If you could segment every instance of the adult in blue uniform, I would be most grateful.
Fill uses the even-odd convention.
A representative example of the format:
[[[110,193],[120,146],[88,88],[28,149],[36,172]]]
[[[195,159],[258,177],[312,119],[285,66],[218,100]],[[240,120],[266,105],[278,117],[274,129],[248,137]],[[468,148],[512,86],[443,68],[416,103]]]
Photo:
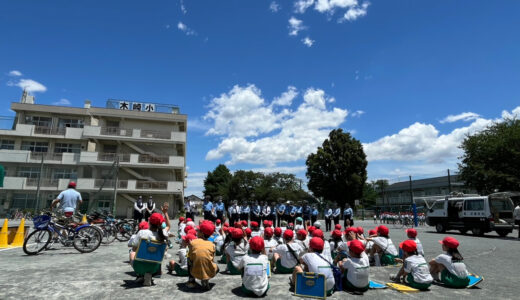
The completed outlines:
[[[204,219],[207,220],[213,220],[213,215],[214,207],[212,202],[211,201],[211,197],[208,195],[206,195],[204,199],[203,208]]]
[[[254,221],[260,223],[261,215],[261,207],[256,200],[253,206],[252,204],[251,215],[251,221]]]
[[[341,213],[341,209],[338,207],[336,203],[334,203],[333,215],[334,225],[340,224],[339,223]]]
[[[240,210],[240,219],[241,221],[245,220],[247,223],[249,220],[249,218],[250,208],[246,200],[244,199],[243,198],[242,204]]]
[[[316,222],[319,214],[319,211],[316,205],[313,205],[311,209],[311,224],[315,224],[313,223]]]
[[[276,202],[272,202],[271,204],[270,211],[271,211],[269,220],[273,222],[273,226],[276,226],[277,214],[277,206]]]
[[[304,203],[303,212],[303,217],[304,223],[312,219],[310,218],[312,210],[310,206],[307,202]],[[311,222],[312,225],[315,222]]]
[[[215,205],[216,215],[217,213],[217,219],[219,219],[223,225],[224,221],[225,206],[223,202],[223,198],[222,196],[218,196],[218,201]]]
[[[276,210],[277,210],[278,219],[277,226],[278,227],[282,226],[281,225],[281,221],[285,220],[285,215],[286,207],[284,203],[280,202],[279,203]],[[279,199],[279,201],[283,201],[283,199]]]
[[[353,211],[349,204],[346,204],[346,206],[343,212],[344,226],[346,228],[354,225],[353,218]]]
[[[326,231],[329,232],[331,231],[331,224],[333,211],[329,204],[326,208],[325,210],[325,214],[324,214],[326,226]]]

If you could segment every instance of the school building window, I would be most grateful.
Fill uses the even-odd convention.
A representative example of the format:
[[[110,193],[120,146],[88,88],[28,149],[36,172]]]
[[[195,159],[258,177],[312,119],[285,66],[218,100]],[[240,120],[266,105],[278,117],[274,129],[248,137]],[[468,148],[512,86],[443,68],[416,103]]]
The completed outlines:
[[[49,148],[48,142],[43,142],[27,141],[23,141],[21,145],[21,150],[27,150],[33,152],[48,152],[48,146]]]
[[[67,127],[76,128],[83,128],[84,126],[83,120],[77,119],[62,119],[60,118],[58,123],[58,127],[61,128]]]
[[[26,116],[25,118],[25,122],[26,124],[38,126],[43,127],[51,127],[52,123],[52,118],[48,117],[34,116]]]
[[[60,143],[56,143],[55,145],[54,152],[57,153],[80,153],[81,149],[81,144],[76,144]]]
[[[0,149],[10,150],[14,150],[14,146],[15,142],[14,140],[0,140]]]
[[[33,194],[25,194],[21,193],[19,194],[15,193],[14,195],[13,193],[12,207],[10,208],[23,209],[30,208],[34,208],[35,204],[35,195]]]
[[[33,178],[38,178],[40,173],[40,167],[21,167],[18,169],[18,173],[17,175],[18,177]]]
[[[57,169],[54,169],[53,172],[53,179],[77,179],[77,174],[75,170],[66,168],[61,168]]]

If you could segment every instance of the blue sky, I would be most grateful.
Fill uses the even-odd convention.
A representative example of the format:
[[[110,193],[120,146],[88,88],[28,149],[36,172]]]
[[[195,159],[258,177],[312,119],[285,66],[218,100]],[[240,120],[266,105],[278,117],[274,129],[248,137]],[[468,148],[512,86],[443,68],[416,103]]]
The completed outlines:
[[[201,194],[204,174],[220,163],[227,163],[231,170],[244,169],[291,172],[304,179],[304,158],[320,144],[331,129],[341,127],[363,143],[369,160],[369,179],[437,175],[449,168],[455,169],[460,151],[457,147],[466,134],[479,131],[492,122],[520,113],[520,35],[516,34],[520,26],[520,1],[452,1],[378,0],[218,1],[0,1],[0,97],[3,103],[18,101],[23,86],[31,90],[40,104],[60,103],[73,106],[82,106],[85,99],[91,99],[95,106],[104,106],[107,98],[115,98],[175,104],[189,117],[188,146],[189,187],[186,193]],[[0,115],[12,115],[6,107]]]

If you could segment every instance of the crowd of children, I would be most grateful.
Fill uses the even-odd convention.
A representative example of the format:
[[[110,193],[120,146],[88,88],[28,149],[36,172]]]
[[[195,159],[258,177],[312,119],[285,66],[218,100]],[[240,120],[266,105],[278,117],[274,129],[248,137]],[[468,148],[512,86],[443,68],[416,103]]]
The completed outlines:
[[[230,275],[242,275],[242,293],[253,296],[264,296],[269,289],[268,273],[290,274],[290,284],[293,289],[298,273],[309,272],[324,274],[326,279],[326,292],[330,295],[341,286],[345,290],[358,293],[366,292],[369,287],[369,269],[373,267],[403,263],[398,273],[390,278],[396,282],[400,282],[421,290],[427,290],[435,279],[449,287],[466,287],[469,281],[468,272],[458,249],[459,243],[455,238],[447,237],[441,241],[443,253],[428,262],[424,259],[424,251],[415,229],[406,229],[408,239],[396,246],[390,237],[390,231],[384,224],[368,231],[366,235],[363,227],[348,227],[344,229],[338,223],[330,233],[331,239],[327,241],[318,221],[311,225],[296,217],[296,224],[282,222],[280,227],[273,227],[273,222],[265,219],[262,225],[255,221],[248,225],[248,221],[238,221],[233,224],[201,220],[197,226],[191,218],[180,217],[178,225],[178,237],[177,241],[180,245],[176,260],[170,260],[166,267],[169,273],[188,277],[187,287],[193,288],[197,286],[194,280],[199,279],[203,289],[209,289],[209,281],[220,271],[215,261],[215,256],[221,256],[220,263],[226,264],[226,273]],[[141,239],[152,239],[167,242],[169,223],[159,214],[153,214],[148,221],[139,223],[139,231],[129,240],[130,252],[130,261],[135,269],[135,249]],[[340,280],[334,273],[335,269],[341,272]]]

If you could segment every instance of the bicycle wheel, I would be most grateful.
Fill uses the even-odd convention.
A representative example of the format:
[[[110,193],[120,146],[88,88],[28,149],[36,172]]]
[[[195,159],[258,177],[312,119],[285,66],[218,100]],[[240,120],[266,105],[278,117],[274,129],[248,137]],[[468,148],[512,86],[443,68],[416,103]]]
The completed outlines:
[[[113,242],[115,240],[116,236],[116,230],[111,227],[113,226],[107,225],[103,225],[99,227],[102,231],[102,238],[101,243],[104,244],[109,244]]]
[[[128,241],[132,235],[133,227],[130,223],[126,222],[123,222],[116,225],[117,234],[116,232],[116,239],[123,242],[124,241]]]
[[[75,249],[82,253],[89,253],[95,251],[99,246],[101,242],[102,238],[100,231],[93,226],[87,226],[89,227],[84,227],[78,230],[74,236],[73,245]]]
[[[35,255],[45,249],[49,243],[51,239],[52,234],[50,230],[46,229],[39,229],[32,232],[24,241],[23,247],[23,251],[28,255]]]

